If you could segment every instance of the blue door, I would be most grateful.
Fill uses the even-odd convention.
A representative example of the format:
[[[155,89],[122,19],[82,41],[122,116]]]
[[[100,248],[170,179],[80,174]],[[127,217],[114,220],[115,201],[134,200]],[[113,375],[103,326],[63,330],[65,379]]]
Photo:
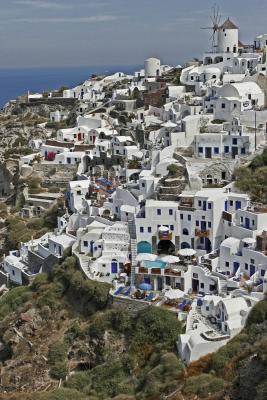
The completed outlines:
[[[201,231],[205,231],[206,229],[206,221],[201,221]]]
[[[117,261],[112,261],[111,266],[111,271],[114,275],[115,274],[118,272],[118,265]]]
[[[241,209],[241,201],[236,201],[235,205],[235,209],[237,210]]]
[[[254,275],[256,271],[256,267],[255,266],[251,264],[250,267],[250,276]]]
[[[144,277],[144,281],[146,284],[150,284],[150,279],[151,278],[147,277],[145,279]]]
[[[207,202],[205,201],[203,201],[203,210],[206,211],[207,209]]]
[[[245,218],[245,227],[246,229],[250,229],[250,222],[249,218]]]
[[[228,201],[225,201],[224,208],[225,211],[229,210],[228,209]]]
[[[240,265],[239,262],[234,262],[233,264],[234,270],[234,274],[236,274],[237,270],[238,270]]]

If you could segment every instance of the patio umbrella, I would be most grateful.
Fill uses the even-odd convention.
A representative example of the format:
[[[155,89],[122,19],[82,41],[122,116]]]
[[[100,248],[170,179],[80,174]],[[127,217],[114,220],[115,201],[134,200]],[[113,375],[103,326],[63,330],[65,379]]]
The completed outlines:
[[[179,262],[180,260],[177,256],[169,255],[162,257],[161,260],[169,264],[174,264]]]
[[[180,299],[180,298],[184,297],[185,293],[182,291],[178,289],[172,289],[167,291],[166,291],[164,295],[164,297],[170,300]]]
[[[185,248],[187,249],[182,249],[179,251],[179,255],[181,255],[183,257],[191,257],[195,255],[196,253],[196,251],[195,250],[190,248]]]
[[[144,282],[139,285],[139,289],[145,291],[151,291],[152,289],[152,288],[151,284],[149,284]]]
[[[137,261],[139,262],[144,261],[154,261],[158,258],[157,255],[149,253],[141,253],[137,255],[136,260]]]
[[[162,126],[168,128],[172,128],[177,127],[177,124],[170,121],[166,121],[168,122],[162,124]]]

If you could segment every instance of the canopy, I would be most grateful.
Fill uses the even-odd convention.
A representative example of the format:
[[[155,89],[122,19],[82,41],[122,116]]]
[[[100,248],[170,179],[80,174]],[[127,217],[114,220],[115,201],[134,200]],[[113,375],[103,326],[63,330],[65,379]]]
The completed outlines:
[[[164,226],[160,226],[158,229],[159,232],[169,232],[169,228]]]
[[[183,256],[184,257],[190,257],[195,255],[196,253],[196,251],[195,250],[190,248],[185,248],[187,249],[182,249],[179,251],[179,255]]]
[[[162,257],[161,260],[168,263],[169,264],[174,264],[179,262],[181,260],[177,257],[172,255],[169,255]]]
[[[166,291],[164,295],[164,297],[170,300],[180,299],[180,298],[184,297],[185,293],[182,291],[178,289],[172,289],[167,291]]]
[[[157,255],[149,253],[141,253],[137,255],[136,260],[137,261],[139,262],[144,261],[154,261],[158,258]]]
[[[152,290],[152,288],[151,284],[149,284],[144,282],[140,284],[139,287],[140,290],[148,291]]]

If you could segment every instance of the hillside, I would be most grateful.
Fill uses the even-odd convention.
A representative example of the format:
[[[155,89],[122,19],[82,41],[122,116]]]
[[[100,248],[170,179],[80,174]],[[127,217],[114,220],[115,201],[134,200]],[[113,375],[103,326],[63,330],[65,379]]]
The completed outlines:
[[[207,356],[185,369],[176,354],[175,343],[177,336],[181,330],[180,324],[172,314],[154,307],[149,307],[135,316],[131,316],[124,310],[115,310],[108,307],[108,285],[98,284],[92,281],[85,281],[75,265],[75,258],[69,257],[55,269],[53,276],[39,275],[31,287],[21,287],[13,289],[0,300],[0,322],[1,399],[18,400],[82,399],[97,400],[109,399],[126,400],[151,400],[165,398],[174,399],[245,400],[249,399],[262,400],[267,398],[267,335],[265,334],[267,325],[267,300],[258,304],[250,316],[246,329],[226,346],[213,355]]]

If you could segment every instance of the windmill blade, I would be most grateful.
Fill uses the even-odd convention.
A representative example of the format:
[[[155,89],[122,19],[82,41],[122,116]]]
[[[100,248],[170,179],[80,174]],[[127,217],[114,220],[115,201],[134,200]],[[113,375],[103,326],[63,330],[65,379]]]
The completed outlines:
[[[213,32],[213,33],[209,39],[210,40],[214,40],[215,38],[215,32]]]
[[[213,27],[202,27],[199,29],[206,30],[212,30],[215,28]]]

